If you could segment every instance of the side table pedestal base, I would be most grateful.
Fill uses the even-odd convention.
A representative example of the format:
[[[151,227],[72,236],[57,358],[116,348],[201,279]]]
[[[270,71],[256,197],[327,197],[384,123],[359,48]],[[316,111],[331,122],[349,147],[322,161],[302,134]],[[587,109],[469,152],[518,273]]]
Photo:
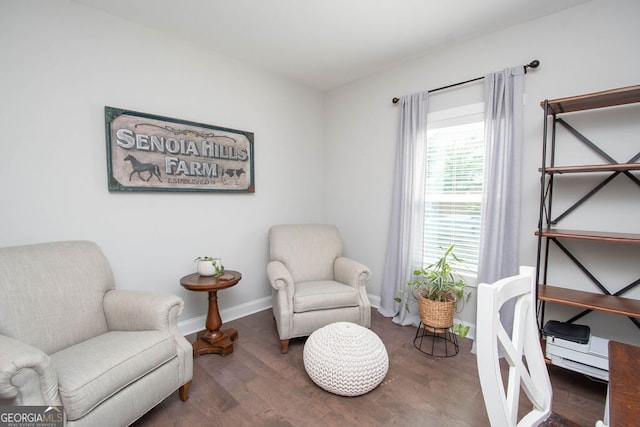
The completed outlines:
[[[193,357],[196,358],[203,354],[210,354],[212,353],[224,356],[233,352],[233,341],[238,340],[238,331],[232,328],[218,331],[214,335],[213,333],[214,339],[210,338],[211,332],[207,330],[200,331],[197,336],[196,340],[193,344]]]

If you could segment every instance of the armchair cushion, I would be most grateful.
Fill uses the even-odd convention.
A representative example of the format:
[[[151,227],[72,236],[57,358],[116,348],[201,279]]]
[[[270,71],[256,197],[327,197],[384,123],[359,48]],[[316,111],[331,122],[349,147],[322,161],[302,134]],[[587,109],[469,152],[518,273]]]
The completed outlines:
[[[309,225],[283,225],[273,226],[270,231],[270,259],[281,261],[286,267],[295,283],[315,280],[334,280],[334,262],[342,254],[342,244],[339,233],[336,227],[319,224]]]
[[[36,347],[49,354],[108,331],[103,309],[103,295],[115,286],[111,270],[105,257],[95,244],[87,242],[56,242],[45,244],[29,245],[0,249],[0,334],[12,337],[20,337],[21,341]]]
[[[170,333],[158,331],[149,331],[127,332],[115,331],[100,335],[50,355],[59,377],[59,391],[62,403],[69,419],[79,419],[108,398],[162,365],[176,356],[176,348],[174,340]],[[174,383],[178,386],[178,376],[176,371]]]
[[[295,313],[300,313],[308,311],[320,310],[347,307],[357,307],[359,303],[359,298],[357,290],[350,286],[334,281],[329,280],[327,281],[312,281],[297,284],[295,294],[293,300],[293,308]]]

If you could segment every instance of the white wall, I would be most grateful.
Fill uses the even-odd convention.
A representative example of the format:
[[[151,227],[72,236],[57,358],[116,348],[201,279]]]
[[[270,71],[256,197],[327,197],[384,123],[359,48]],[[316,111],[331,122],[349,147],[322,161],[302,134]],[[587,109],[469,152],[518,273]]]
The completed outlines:
[[[180,42],[92,9],[65,0],[41,1],[4,0],[0,4],[0,127],[2,134],[0,142],[0,247],[54,240],[87,239],[98,242],[109,259],[119,288],[156,290],[179,294],[187,303],[181,321],[206,315],[206,294],[185,291],[179,284],[179,278],[196,270],[192,260],[199,255],[221,256],[226,267],[244,273],[240,284],[219,294],[221,308],[270,304],[270,290],[265,271],[268,256],[267,231],[270,224],[288,222],[319,222],[324,218],[322,198],[323,190],[323,94],[216,54]],[[255,132],[255,194],[107,192],[104,105]]]
[[[638,84],[640,26],[636,25],[640,10],[640,2],[633,0],[598,0],[540,19],[483,37],[450,44],[419,59],[400,64],[393,68],[329,92],[326,97],[326,142],[327,146],[326,177],[327,221],[337,223],[344,232],[351,255],[372,267],[371,293],[379,294],[387,239],[398,110],[391,102],[391,98],[481,76],[489,72],[539,59],[542,66],[526,75],[525,140],[522,177],[522,203],[520,253],[520,264],[535,265],[537,240],[533,233],[538,224],[539,178],[537,170],[541,162],[542,111],[538,103],[543,100]],[[612,264],[612,258],[630,257],[628,248],[615,249],[600,246],[592,248],[590,255],[607,251],[607,261],[597,266],[606,280],[613,277],[614,286],[626,284],[640,276],[636,264],[622,268],[619,262]],[[640,332],[626,319],[613,316],[592,314],[587,317],[595,333],[640,342]],[[614,129],[604,137],[617,144],[612,149],[625,161],[638,151],[637,136],[630,139],[630,131]],[[636,208],[606,223],[611,231],[640,231]],[[636,205],[640,198],[635,184],[623,183],[613,189],[614,200],[634,198]],[[587,226],[610,215],[600,207],[587,213]],[[475,301],[466,306],[462,318],[475,323]],[[599,116],[590,115],[586,122],[602,123]],[[432,96],[433,106],[444,95]],[[586,286],[584,281],[568,286]],[[618,140],[624,134],[622,149]]]
[[[187,304],[181,320],[196,319],[206,313],[205,296],[185,291],[177,284],[180,277],[193,271],[192,258],[206,254],[221,256],[226,266],[244,272],[240,285],[220,293],[223,318],[236,307],[238,313],[266,305],[270,291],[266,278],[267,230],[272,223],[325,221],[338,224],[345,239],[345,254],[368,264],[374,271],[369,293],[379,295],[388,229],[397,115],[390,98],[471,78],[538,58],[543,65],[526,76],[525,145],[522,192],[521,264],[535,264],[539,180],[538,173],[542,127],[541,100],[637,84],[640,53],[635,45],[640,36],[636,20],[640,13],[640,3],[633,0],[599,0],[494,34],[449,45],[391,69],[323,94],[216,54],[65,0],[34,1],[7,0],[0,2],[0,126],[4,133],[0,143],[0,246],[69,239],[97,240],[112,264],[119,288],[152,289],[179,294]],[[256,194],[108,193],[103,109],[106,105],[255,132]],[[605,315],[599,327],[634,340],[639,334],[628,320]],[[611,252],[602,270],[619,280],[621,253]],[[638,228],[637,220],[619,215],[614,219],[621,229]],[[474,323],[475,311],[471,303],[462,317]],[[588,256],[603,250],[595,247]]]

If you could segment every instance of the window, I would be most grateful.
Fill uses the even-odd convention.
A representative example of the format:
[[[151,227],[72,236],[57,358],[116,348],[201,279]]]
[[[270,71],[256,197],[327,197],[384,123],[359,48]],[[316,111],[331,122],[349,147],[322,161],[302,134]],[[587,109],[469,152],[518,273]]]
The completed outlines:
[[[455,252],[464,262],[465,268],[477,272],[479,249],[481,205],[482,199],[484,159],[485,155],[483,103],[428,114],[427,132],[425,208],[423,259],[424,265],[428,265],[436,261],[451,244],[456,244]]]

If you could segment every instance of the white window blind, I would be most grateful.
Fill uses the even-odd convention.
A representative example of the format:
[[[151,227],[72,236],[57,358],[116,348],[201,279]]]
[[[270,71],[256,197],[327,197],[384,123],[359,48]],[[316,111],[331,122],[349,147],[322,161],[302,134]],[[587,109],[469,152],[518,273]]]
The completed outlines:
[[[436,261],[451,244],[455,244],[454,253],[464,261],[464,268],[473,271],[477,271],[479,248],[481,206],[482,199],[484,158],[485,154],[483,105],[481,103],[429,114],[427,132],[425,204],[424,265],[428,265]]]

